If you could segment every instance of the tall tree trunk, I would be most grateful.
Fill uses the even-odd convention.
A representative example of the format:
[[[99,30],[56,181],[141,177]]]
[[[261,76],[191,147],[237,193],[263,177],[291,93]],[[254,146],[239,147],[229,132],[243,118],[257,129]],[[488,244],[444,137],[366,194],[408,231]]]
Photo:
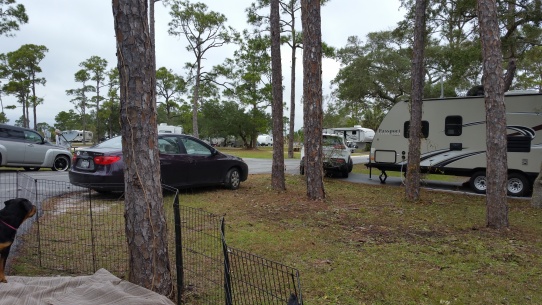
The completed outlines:
[[[295,103],[296,89],[296,69],[295,71],[296,63],[296,41],[295,18],[292,18],[291,25],[292,38],[291,59],[292,63],[291,72],[291,76],[290,107],[290,122],[289,126],[288,149],[288,158],[294,158],[294,144],[295,122],[295,111],[296,107]],[[293,4],[292,6],[292,12],[293,10]]]
[[[150,19],[149,23],[150,31],[152,60],[151,60],[153,68],[152,68],[154,72],[155,73],[156,73],[156,63],[155,32],[155,3],[159,0],[149,0],[149,13]],[[154,75],[152,88],[155,88],[152,90],[156,90],[156,74],[155,74]],[[156,102],[156,96],[155,98],[155,104]],[[167,102],[166,100],[166,106],[167,104],[168,100]],[[168,120],[169,118],[169,113],[168,115]],[[155,106],[156,110],[157,106]]]
[[[198,121],[198,106],[199,94],[201,71],[201,58],[198,58],[197,61],[196,82],[194,89],[193,101],[192,110],[192,115],[193,131],[192,133],[194,137],[199,138]],[[202,52],[198,52],[199,55]]]
[[[308,198],[314,200],[321,200],[325,198],[325,193],[323,180],[322,139],[322,124],[323,116],[322,93],[322,52],[321,29],[320,0],[301,0],[302,23],[303,35],[303,74],[304,127],[305,141],[304,139],[305,152],[305,170]]]
[[[97,144],[100,140],[101,136],[101,127],[99,113],[100,115],[100,85],[99,87],[100,82],[98,79],[96,86],[96,131],[97,137],[93,138],[93,142]]]
[[[508,91],[512,84],[515,74],[517,68],[516,63],[516,51],[517,39],[515,34],[506,39],[506,48],[508,63],[506,74],[504,78],[504,92]],[[507,29],[511,31],[511,28],[515,26],[516,10],[516,3],[512,1],[508,3]]]
[[[486,203],[486,213],[487,227],[498,228],[508,227],[508,211],[506,182],[507,184],[507,149],[506,126],[506,111],[504,101],[504,85],[502,63],[502,56],[499,26],[497,16],[497,8],[495,0],[478,0],[477,7],[483,58],[483,82],[485,94],[486,122],[487,167],[486,174],[487,180]]]
[[[272,175],[272,189],[281,191],[286,189],[285,183],[284,166],[284,144],[283,121],[283,100],[282,77],[282,67],[280,49],[280,29],[279,0],[271,0],[270,7],[271,45],[272,67],[272,88],[273,102],[272,107],[273,129],[273,152]]]
[[[33,115],[33,121],[34,119],[33,125],[34,125],[33,129],[37,131],[37,115],[36,111],[37,103],[38,101],[36,96],[35,81],[34,77],[33,76],[32,85],[32,97]]]
[[[166,224],[163,206],[157,138],[155,91],[153,84],[154,73],[153,64],[147,59],[152,58],[152,52],[148,21],[147,0],[113,0],[113,12],[117,44],[118,67],[120,79],[121,127],[124,165],[126,233],[128,246],[129,270],[129,281],[169,297],[173,295],[173,288],[168,254]]]
[[[533,192],[531,200],[531,205],[536,208],[542,208],[542,163],[541,165],[540,171],[539,173],[533,184]]]
[[[422,133],[421,132],[422,108],[423,104],[424,68],[425,30],[426,12],[427,0],[416,0],[414,39],[412,66],[412,79],[411,112],[409,136],[409,147],[406,186],[406,199],[409,201],[415,201],[419,200],[420,194],[420,150]]]

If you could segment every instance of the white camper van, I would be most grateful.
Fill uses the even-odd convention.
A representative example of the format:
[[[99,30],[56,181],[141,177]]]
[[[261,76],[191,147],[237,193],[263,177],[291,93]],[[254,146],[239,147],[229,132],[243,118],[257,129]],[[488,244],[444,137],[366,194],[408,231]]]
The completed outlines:
[[[63,131],[62,134],[67,141],[72,142],[82,142],[83,140],[86,142],[92,142],[93,140],[93,134],[91,131],[73,130],[66,130],[68,131]]]
[[[464,98],[432,99],[423,101],[421,156],[420,170],[424,173],[436,173],[470,177],[469,183],[472,189],[479,193],[486,193],[486,124],[485,103],[483,97],[462,97]],[[542,160],[542,94],[505,95],[508,151],[508,194],[514,196],[523,196],[528,194],[539,171]],[[398,102],[388,113],[379,127],[373,140],[370,155],[370,161],[366,166],[381,170],[380,180],[384,184],[387,176],[385,171],[405,171],[407,167],[410,110],[408,102]]]
[[[158,125],[158,133],[166,133],[183,134],[183,128],[179,126],[175,126],[167,125],[166,123],[162,123]]]
[[[273,139],[271,135],[264,134],[257,136],[257,142],[259,146],[272,146],[273,144]]]
[[[353,127],[329,128],[324,129],[323,133],[336,134],[343,136],[345,142],[352,142],[358,145],[362,145],[364,143],[368,143],[372,142],[375,134],[375,131],[371,129],[361,127],[361,125],[356,125]]]

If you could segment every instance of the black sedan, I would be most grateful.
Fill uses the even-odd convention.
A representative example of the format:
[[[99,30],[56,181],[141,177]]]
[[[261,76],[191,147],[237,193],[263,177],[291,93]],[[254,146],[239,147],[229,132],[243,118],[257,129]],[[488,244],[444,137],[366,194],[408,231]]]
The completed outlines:
[[[185,134],[158,134],[158,140],[162,183],[166,185],[181,188],[214,185],[223,185],[230,189],[238,189],[241,182],[246,180],[248,175],[248,165],[240,158],[222,153],[197,138]],[[69,179],[72,184],[91,188],[99,192],[118,191],[124,189],[123,162],[121,138],[120,136],[108,140],[94,146],[77,151],[73,156],[72,168],[69,173]]]

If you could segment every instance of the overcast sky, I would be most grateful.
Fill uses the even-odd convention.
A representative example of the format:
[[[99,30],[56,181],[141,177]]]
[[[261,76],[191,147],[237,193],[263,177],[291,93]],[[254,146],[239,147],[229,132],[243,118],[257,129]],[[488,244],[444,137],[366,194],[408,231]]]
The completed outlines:
[[[66,90],[79,88],[81,84],[74,81],[74,74],[81,69],[79,64],[94,55],[108,60],[108,70],[116,65],[114,27],[111,1],[101,0],[51,0],[47,1],[27,0],[16,1],[25,6],[29,17],[29,23],[21,26],[20,31],[14,32],[15,37],[0,37],[0,54],[14,51],[24,44],[45,45],[49,50],[40,65],[43,71],[41,75],[48,83],[37,88],[37,95],[44,99],[44,104],[39,106],[37,112],[38,122],[45,122],[52,126],[55,122],[54,118],[59,112],[74,109]],[[332,0],[322,8],[322,39],[330,45],[339,48],[344,47],[349,36],[357,35],[365,40],[366,33],[392,29],[405,13],[399,9],[399,0]],[[157,67],[165,67],[180,75],[185,76],[183,69],[184,63],[193,61],[191,54],[185,51],[186,41],[180,37],[168,36],[169,10],[157,1],[156,6],[156,39]],[[247,27],[245,10],[255,0],[199,0],[207,4],[210,10],[223,13],[228,19],[227,24],[239,31]],[[334,78],[340,66],[331,59],[323,59],[323,93],[330,94],[330,81]],[[296,93],[297,97],[295,130],[302,127],[302,105],[300,104],[302,88],[301,52],[298,56]],[[233,47],[210,50],[206,55],[205,69],[221,63],[226,58],[232,56]],[[285,92],[284,100],[289,105],[290,98],[289,71],[291,64],[289,52],[285,46],[282,56]],[[9,120],[8,124],[13,124],[22,114],[22,108],[11,110],[4,110]],[[16,104],[15,100],[8,96],[2,96],[3,106]],[[289,116],[289,111],[285,111],[285,116]]]

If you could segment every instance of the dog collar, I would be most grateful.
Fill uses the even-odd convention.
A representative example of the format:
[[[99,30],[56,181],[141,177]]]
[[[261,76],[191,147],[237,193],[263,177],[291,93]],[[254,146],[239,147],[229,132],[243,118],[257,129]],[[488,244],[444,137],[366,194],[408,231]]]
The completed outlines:
[[[14,227],[10,225],[2,220],[0,220],[1,224],[2,223],[8,227],[16,231],[17,231],[17,228]]]

